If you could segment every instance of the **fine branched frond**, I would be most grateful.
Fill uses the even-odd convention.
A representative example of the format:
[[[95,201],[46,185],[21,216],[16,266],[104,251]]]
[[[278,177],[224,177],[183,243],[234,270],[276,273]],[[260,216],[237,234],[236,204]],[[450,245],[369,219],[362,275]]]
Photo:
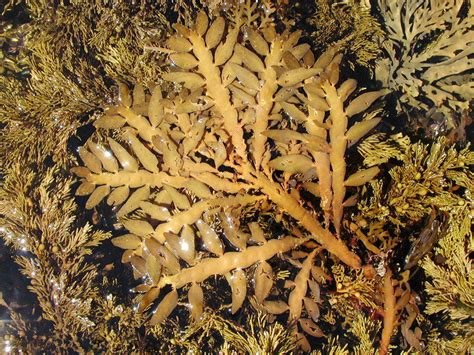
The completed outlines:
[[[14,249],[17,254],[15,259],[21,271],[31,282],[29,289],[36,295],[43,318],[53,323],[53,331],[58,346],[64,349],[72,348],[78,351],[82,348],[78,336],[89,329],[94,324],[91,320],[91,301],[97,294],[97,287],[93,285],[98,273],[95,265],[86,261],[86,256],[90,254],[92,248],[100,244],[110,234],[100,231],[92,231],[90,224],[79,228],[75,226],[75,202],[70,195],[71,181],[62,177],[58,169],[52,168],[41,174],[37,173],[16,163],[10,167],[0,190],[0,223],[2,227],[1,236],[6,244]]]

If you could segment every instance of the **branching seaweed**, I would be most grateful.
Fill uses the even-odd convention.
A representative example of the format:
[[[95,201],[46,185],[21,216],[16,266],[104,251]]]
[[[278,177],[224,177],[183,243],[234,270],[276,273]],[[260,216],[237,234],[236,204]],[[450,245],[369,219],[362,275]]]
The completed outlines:
[[[199,319],[204,303],[204,294],[200,284],[213,275],[225,276],[232,290],[232,313],[236,313],[246,299],[248,277],[254,277],[257,303],[269,312],[278,314],[289,311],[289,322],[297,322],[305,332],[318,337],[321,332],[312,319],[300,319],[314,258],[320,249],[300,253],[306,260],[296,263],[300,268],[287,302],[267,300],[273,284],[272,258],[292,250],[311,239],[315,240],[337,258],[352,267],[360,268],[360,260],[342,240],[318,222],[317,211],[301,202],[300,189],[305,188],[320,198],[327,226],[331,221],[340,235],[346,187],[357,187],[372,179],[379,171],[377,167],[358,171],[347,178],[345,157],[347,145],[353,145],[381,120],[371,113],[349,128],[348,119],[363,112],[387,91],[367,92],[353,97],[357,82],[351,79],[339,84],[339,63],[342,57],[332,48],[316,60],[306,44],[297,44],[301,33],[286,31],[279,33],[263,19],[255,28],[243,27],[247,15],[255,8],[246,3],[235,25],[229,25],[219,16],[211,22],[202,11],[191,28],[176,24],[177,33],[169,38],[165,49],[175,67],[162,78],[175,84],[176,93],[163,91],[160,86],[146,87],[138,83],[130,94],[126,85],[120,85],[120,104],[108,108],[94,124],[98,129],[119,129],[122,143],[109,137],[107,146],[91,141],[78,152],[86,166],[72,169],[82,180],[77,195],[89,195],[85,208],[93,208],[106,198],[108,205],[117,206],[117,215],[130,233],[114,239],[113,243],[125,250],[122,261],[131,263],[136,277],[144,277],[143,297],[138,310],[145,311],[158,297],[162,300],[151,319],[151,324],[163,323],[180,301],[179,290],[190,284],[188,295],[193,320]],[[255,222],[244,225],[241,210],[281,210],[286,217],[296,220],[305,232],[283,231],[283,236],[276,239]],[[305,306],[311,315],[317,306],[307,300]],[[169,286],[173,289],[163,297],[159,293]],[[133,217],[129,214],[138,209],[143,212]],[[314,170],[319,178],[319,188],[315,181]],[[216,220],[223,226],[216,231]]]
[[[387,57],[377,63],[376,77],[389,87],[400,92],[400,100],[404,109],[409,111],[413,109],[428,111],[433,108],[443,113],[448,120],[453,112],[459,112],[464,109],[468,109],[473,96],[473,60],[472,55],[474,46],[473,25],[473,8],[469,1],[460,0],[438,1],[411,0],[399,1],[380,0],[378,3],[381,14],[385,20],[385,27],[389,40],[384,42],[384,47]],[[449,122],[450,128],[454,126],[454,122]]]
[[[27,310],[13,300],[10,290],[0,294],[0,304],[11,317],[3,343],[5,352],[88,352],[139,353],[213,352],[284,353],[317,350],[331,354],[386,354],[390,352],[467,353],[473,344],[472,210],[474,156],[469,145],[462,146],[470,120],[468,106],[471,96],[472,7],[464,0],[379,2],[343,0],[292,4],[285,0],[236,1],[198,0],[124,2],[87,0],[62,2],[14,0],[4,5],[5,14],[22,13],[20,22],[0,22],[0,116],[1,140],[0,235],[26,280],[34,302]],[[379,62],[377,78],[392,90],[400,90],[402,107],[415,106],[427,139],[423,143],[396,132],[365,137],[387,114],[381,106],[371,109],[389,90],[368,91],[341,69],[341,61],[370,67],[380,53],[383,32],[375,18],[380,19],[389,38],[384,51],[388,58]],[[295,23],[295,13],[314,9],[314,31]],[[432,124],[449,117],[449,136],[430,141],[447,130]],[[98,229],[113,224],[114,236]],[[69,171],[82,180],[76,189]],[[312,47],[299,39],[310,37],[314,39]],[[91,217],[94,227],[84,221],[84,213]],[[77,203],[69,193],[73,187],[78,198]],[[121,250],[123,267],[116,254]],[[76,164],[76,149],[82,165]]]
[[[2,226],[1,236],[6,244],[12,247],[18,254],[15,259],[24,275],[31,280],[30,290],[36,295],[42,311],[42,317],[52,322],[56,341],[61,340],[55,346],[66,349],[71,346],[78,351],[83,348],[80,343],[79,334],[88,330],[93,324],[89,318],[91,314],[91,301],[95,296],[98,289],[92,285],[98,274],[93,264],[86,262],[85,257],[91,253],[91,249],[110,236],[102,231],[92,231],[90,224],[80,228],[74,226],[75,203],[70,196],[71,181],[59,179],[57,170],[49,169],[41,179],[30,169],[21,167],[17,164],[11,167],[0,191],[0,222]]]
[[[314,31],[310,34],[317,46],[338,46],[351,58],[354,57],[353,61],[358,64],[367,67],[374,66],[375,60],[379,58],[382,53],[382,49],[379,43],[382,42],[384,34],[379,23],[370,13],[370,8],[363,2],[353,0],[345,1],[321,0],[316,0],[316,12],[313,18],[310,19],[310,24],[314,27]],[[322,51],[327,48],[321,47]]]

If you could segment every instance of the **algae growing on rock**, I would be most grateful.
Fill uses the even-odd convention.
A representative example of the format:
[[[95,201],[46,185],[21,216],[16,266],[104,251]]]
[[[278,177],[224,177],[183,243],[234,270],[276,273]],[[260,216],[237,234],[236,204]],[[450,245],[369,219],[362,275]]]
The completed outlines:
[[[2,145],[3,173],[0,210],[3,238],[38,302],[27,310],[16,308],[7,291],[3,303],[13,321],[3,341],[12,349],[27,351],[196,352],[290,353],[299,351],[324,353],[467,352],[472,345],[472,148],[467,144],[453,141],[469,123],[449,128],[457,133],[434,141],[422,141],[413,130],[390,131],[397,112],[390,98],[406,98],[405,86],[377,83],[359,77],[358,69],[380,78],[380,67],[398,64],[381,45],[383,34],[393,39],[397,10],[415,25],[423,19],[408,16],[408,9],[417,9],[448,24],[447,15],[472,11],[466,2],[453,0],[438,11],[435,3],[423,6],[412,0],[399,7],[389,3],[315,1],[313,5],[268,0],[256,2],[195,2],[120,4],[77,2],[69,4],[9,4],[5,12],[26,8],[30,21],[7,29],[26,38],[20,55],[28,58],[29,82],[18,76],[2,75],[3,94],[2,134],[13,146]],[[328,31],[338,21],[345,30],[341,38],[331,38]],[[465,37],[473,34],[464,15],[457,16]],[[58,29],[67,29],[68,42],[58,42]],[[308,26],[295,23],[295,14],[304,14]],[[41,134],[45,137],[30,148],[25,143]],[[472,95],[462,96],[466,116]],[[42,315],[41,322],[32,322],[32,310]],[[469,53],[455,57],[469,65]],[[54,10],[60,15],[44,23]],[[66,53],[63,61],[57,61],[61,49]],[[45,36],[31,36],[46,28]]]

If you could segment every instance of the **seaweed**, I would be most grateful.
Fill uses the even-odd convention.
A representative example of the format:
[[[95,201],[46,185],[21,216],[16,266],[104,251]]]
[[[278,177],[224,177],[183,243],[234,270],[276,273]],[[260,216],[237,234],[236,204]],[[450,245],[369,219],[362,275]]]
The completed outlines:
[[[472,8],[464,1],[386,3],[345,1],[290,4],[286,1],[181,1],[172,2],[46,1],[11,1],[5,5],[0,32],[2,73],[0,98],[1,142],[0,232],[2,257],[27,285],[1,294],[0,305],[10,318],[2,332],[4,352],[209,352],[288,353],[312,350],[321,353],[468,353],[473,341],[472,322],[472,147],[465,143],[469,122],[469,78],[471,25],[466,19]],[[402,121],[387,134],[387,121],[380,118],[395,115],[385,96],[390,91],[364,78],[380,55],[384,29],[388,40],[383,61],[395,76],[388,81],[377,71],[378,79],[401,96],[400,102],[418,121],[426,136],[419,142]],[[466,39],[466,50],[440,56],[446,43],[451,50],[458,35]],[[419,64],[407,81],[399,82],[409,60]],[[418,84],[421,95],[410,101],[405,91]],[[294,20],[301,13],[310,14],[313,27]],[[337,38],[328,33],[337,27],[342,30]],[[436,69],[442,77],[428,83]],[[396,27],[402,18],[413,26]],[[428,23],[427,31],[421,30],[420,23]]]
[[[373,68],[377,59],[381,58],[382,54],[382,47],[381,43],[384,37],[384,32],[378,20],[373,16],[370,4],[365,1],[357,1],[351,0],[347,1],[315,0],[316,8],[315,14],[309,19],[309,23],[312,27],[311,37],[314,41],[316,48],[324,50],[329,46],[338,46],[345,54],[350,59],[350,63],[356,64],[364,67]]]
[[[399,92],[400,110],[422,110],[426,112],[433,108],[445,116],[449,128],[455,127],[451,113],[468,109],[473,96],[472,64],[473,38],[472,7],[468,1],[459,0],[443,1],[405,1],[397,2],[381,0],[377,2],[381,16],[385,19],[384,26],[388,39],[382,43],[387,57],[377,62],[376,77],[386,86]]]

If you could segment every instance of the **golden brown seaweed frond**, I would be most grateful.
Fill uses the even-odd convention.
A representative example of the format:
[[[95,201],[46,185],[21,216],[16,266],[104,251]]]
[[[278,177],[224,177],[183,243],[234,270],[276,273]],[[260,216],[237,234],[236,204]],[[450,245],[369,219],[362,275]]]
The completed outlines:
[[[135,352],[141,349],[149,349],[155,346],[156,339],[160,339],[160,342],[166,343],[161,339],[162,333],[158,330],[150,330],[148,334],[141,334],[140,329],[143,329],[145,321],[141,314],[137,313],[130,300],[124,300],[115,295],[114,288],[118,285],[118,280],[109,280],[104,277],[102,281],[96,280],[95,284],[100,290],[92,301],[91,305],[92,311],[90,317],[93,324],[86,332],[82,339],[88,339],[90,348],[97,352],[103,352],[105,348],[109,353],[129,352]]]
[[[17,75],[20,76],[28,74],[27,73],[25,58],[26,60],[25,51],[23,47],[23,36],[21,32],[21,25],[10,23],[10,21],[0,21],[0,73],[2,77],[9,77]]]
[[[380,322],[374,321],[370,319],[365,315],[359,312],[358,312],[353,319],[347,332],[342,336],[331,336],[326,344],[325,343],[321,351],[317,351],[316,354],[348,355],[350,354],[363,355],[368,354],[372,355],[377,354],[377,348],[375,342],[376,336],[380,329]]]
[[[426,111],[434,107],[449,118],[452,111],[458,112],[468,108],[473,96],[472,52],[474,48],[473,25],[473,8],[469,1],[461,0],[438,1],[432,0],[398,1],[378,0],[379,13],[385,18],[384,27],[389,39],[383,43],[387,57],[377,63],[376,78],[389,87],[400,92],[400,100],[404,109],[418,109]],[[451,121],[449,129],[454,127]]]
[[[357,148],[359,152],[364,158],[363,163],[367,166],[374,166],[383,164],[388,162],[390,159],[397,158],[401,152],[408,150],[411,143],[410,138],[399,133],[388,137],[383,133],[368,136]]]
[[[103,132],[115,129],[117,139],[107,138],[107,143],[91,140],[78,151],[85,166],[72,169],[83,180],[76,193],[88,197],[86,208],[92,208],[104,201],[115,208],[122,223],[129,233],[113,239],[114,244],[124,250],[122,261],[132,264],[135,278],[142,278],[139,312],[147,310],[156,300],[160,301],[150,321],[152,325],[163,324],[187,293],[191,320],[200,320],[206,301],[205,285],[212,276],[227,280],[233,315],[241,308],[248,296],[255,296],[257,308],[272,314],[288,313],[292,330],[302,343],[308,342],[302,332],[317,338],[324,335],[316,324],[318,317],[317,292],[314,300],[308,297],[308,281],[317,289],[317,269],[314,264],[320,253],[319,243],[337,259],[354,268],[360,267],[360,259],[344,242],[318,221],[318,209],[303,200],[298,190],[306,187],[322,199],[323,210],[339,234],[347,188],[361,186],[378,174],[377,166],[346,175],[346,148],[355,144],[380,121],[375,112],[361,116],[386,90],[353,94],[357,87],[356,80],[340,81],[339,64],[342,57],[332,48],[316,60],[308,45],[298,43],[300,33],[287,30],[279,34],[272,25],[261,29],[240,26],[255,10],[246,3],[236,11],[245,17],[233,25],[220,16],[211,21],[203,12],[199,13],[193,26],[175,25],[176,33],[169,38],[164,49],[173,65],[162,78],[174,85],[174,90],[166,91],[167,86],[135,85],[132,93],[124,83],[119,85],[119,103],[108,108],[94,125]],[[291,263],[296,267],[288,296],[268,299],[274,287],[274,269],[284,255],[312,239],[310,250],[298,250]],[[293,227],[283,230],[278,238],[262,224],[257,214],[280,210],[283,218],[298,221],[300,230]],[[318,194],[316,174],[323,189]],[[249,278],[254,280],[254,288],[247,287]],[[349,118],[356,123],[349,126]]]
[[[355,317],[348,332],[352,333],[357,339],[357,345],[353,348],[353,353],[358,355],[369,354],[376,354],[377,352],[374,340],[379,331],[381,327],[380,322],[375,321],[370,319],[366,316],[360,313],[355,316]]]
[[[344,1],[322,0],[315,0],[316,6],[316,11],[314,16],[309,20],[314,29],[311,35],[317,48],[323,51],[330,46],[339,46],[344,53],[356,63],[366,67],[373,66],[376,59],[380,57],[382,53],[382,49],[379,43],[382,42],[384,34],[378,21],[371,15],[370,8],[363,2],[354,0]]]
[[[329,301],[332,307],[343,317],[345,325],[351,324],[360,312],[361,308],[367,309],[371,309],[375,312],[379,307],[377,298],[377,290],[376,281],[373,277],[369,278],[365,276],[363,270],[351,271],[346,274],[346,271],[342,265],[337,265],[332,268],[334,278],[336,285],[336,291],[331,296]]]
[[[156,45],[169,26],[161,11],[166,11],[166,7],[157,5],[133,5],[123,2],[117,4],[83,1],[55,4],[48,1],[39,1],[17,4],[12,1],[11,6],[24,6],[30,18],[28,22],[14,28],[14,35],[20,38],[21,61],[29,74],[28,81],[21,77],[1,78],[0,102],[5,103],[0,110],[0,121],[2,125],[0,153],[6,164],[24,155],[37,161],[51,155],[56,160],[67,159],[67,141],[90,114],[110,101],[113,94],[107,85],[116,80],[126,81],[136,77],[145,82],[155,82],[159,80],[160,66],[158,53],[144,52],[144,46]]]
[[[205,312],[199,321],[189,326],[185,329],[175,338],[175,342],[180,350],[195,351],[202,350],[202,342],[209,343],[221,344],[220,351],[224,353],[241,352],[252,354],[262,353],[265,354],[288,354],[295,350],[296,343],[290,329],[277,322],[270,322],[267,314],[258,311],[247,318],[244,327],[215,313],[211,312]]]
[[[405,317],[407,307],[412,307],[408,303],[413,296],[408,281],[409,273],[406,272],[395,278],[387,264],[382,263],[376,269],[368,268],[347,273],[341,264],[333,267],[336,284],[336,290],[327,294],[331,310],[335,310],[341,318],[341,324],[345,332],[343,338],[336,338],[332,335],[328,344],[337,343],[341,346],[347,343],[351,344],[351,352],[358,354],[373,354],[380,353],[387,354],[393,342],[392,338],[400,328],[409,343],[418,347],[419,341],[412,330],[414,318]],[[419,312],[409,310],[415,317]],[[383,323],[378,321],[379,317],[383,319]],[[325,321],[329,321],[328,316]]]
[[[435,353],[446,354],[455,352],[462,353],[467,353],[471,350],[474,343],[473,321],[474,313],[474,275],[472,265],[472,254],[474,247],[472,232],[472,226],[474,218],[474,205],[472,197],[472,184],[466,189],[466,199],[454,202],[447,196],[440,196],[440,202],[444,203],[442,208],[449,216],[448,227],[435,249],[435,255],[426,257],[419,263],[428,277],[425,284],[427,296],[425,312],[430,315],[435,314],[442,318],[431,331],[429,335],[428,350]]]
[[[368,139],[358,148],[368,161],[379,160],[380,150],[388,150],[383,159],[389,159],[396,164],[397,159],[401,164],[389,170],[392,182],[385,188],[381,182],[371,182],[371,196],[358,205],[363,212],[356,220],[361,230],[368,236],[368,240],[382,250],[378,257],[390,254],[393,250],[393,241],[409,244],[407,252],[402,255],[405,259],[402,266],[407,270],[421,265],[427,278],[424,289],[427,294],[426,306],[421,313],[413,300],[409,302],[397,317],[401,318],[401,333],[411,347],[419,351],[426,348],[438,353],[449,353],[449,349],[456,349],[462,352],[467,350],[472,342],[472,334],[467,330],[472,323],[473,311],[473,277],[471,256],[473,248],[472,236],[473,184],[472,167],[474,163],[474,156],[469,145],[459,148],[447,143],[445,136],[430,144],[414,143],[404,146],[398,143],[405,141],[397,136],[384,141],[379,134]],[[394,235],[380,241],[380,229],[393,231]],[[431,314],[439,314],[443,319],[431,323],[427,320]],[[413,226],[420,226],[422,230],[414,235],[406,231]],[[459,322],[464,323],[466,328],[462,329],[455,326]],[[374,265],[378,273],[384,269]],[[461,341],[452,340],[453,337],[465,339]],[[387,283],[387,296],[391,290]],[[435,340],[436,334],[444,334]],[[382,245],[388,239],[389,244]],[[389,343],[388,334],[385,343]],[[387,334],[393,331],[388,328]],[[430,326],[430,332],[425,331]]]
[[[398,330],[413,350],[437,349],[438,353],[449,353],[448,349],[468,349],[470,340],[456,342],[451,339],[456,332],[452,327],[455,322],[465,322],[466,326],[472,321],[472,271],[470,256],[472,252],[472,201],[474,156],[469,145],[459,148],[449,143],[445,137],[440,138],[430,144],[412,143],[405,137],[398,135],[389,137],[378,134],[367,138],[358,148],[367,165],[389,161],[396,165],[388,171],[392,181],[387,185],[381,180],[371,182],[366,197],[358,205],[361,212],[351,225],[361,243],[376,255],[371,256],[377,274],[387,273],[387,269],[381,262],[401,245],[407,245],[407,251],[402,254],[404,270],[408,270],[420,265],[424,270],[427,280],[425,285],[427,294],[426,307],[421,310],[416,306],[419,302],[413,292],[410,296],[411,301],[401,308],[397,306],[391,318],[400,320],[400,327],[393,326],[386,313],[384,317],[384,336],[381,343],[382,351],[388,351],[392,335]],[[384,305],[398,304],[394,282],[398,282],[395,276],[392,282],[386,281]],[[429,320],[431,314],[444,313],[443,322]],[[460,334],[468,339],[473,337],[463,329]],[[415,226],[420,228],[419,232],[407,232]],[[434,334],[445,334],[434,342]]]
[[[4,86],[0,97],[7,103],[0,111],[0,121],[5,124],[1,132],[2,136],[1,152],[5,165],[24,155],[35,161],[40,161],[52,153],[56,159],[67,156],[67,140],[82,123],[79,119],[81,115],[98,107],[98,103],[105,102],[107,90],[98,72],[88,67],[87,63],[79,60],[75,61],[76,73],[82,73],[82,84],[71,79],[66,73],[62,59],[60,54],[54,52],[44,44],[32,50],[32,55],[28,60],[31,77],[27,85],[16,79],[7,79],[3,82]]]
[[[341,344],[341,340],[338,335],[334,337],[330,337],[327,344],[324,345],[322,350],[317,350],[314,354],[320,355],[324,354],[325,355],[348,355],[351,353],[347,344]]]
[[[435,329],[429,333],[426,348],[426,352],[432,354],[450,355],[454,353],[467,354],[472,351],[474,340],[473,323],[461,323],[456,320],[452,321],[442,317],[443,324],[439,327],[443,330]]]
[[[247,322],[247,329],[234,329],[231,331],[223,334],[226,343],[231,344],[231,348],[236,350],[254,354],[259,353],[276,353],[283,354],[290,353],[297,347],[292,334],[291,329],[277,322],[270,323],[268,320],[269,316],[259,312],[250,316]]]
[[[104,69],[108,76],[117,80],[124,82],[133,82],[138,76],[143,82],[152,83],[159,82],[162,72],[161,68],[158,64],[162,59],[151,49],[156,43],[156,41],[146,45],[137,45],[133,48],[146,48],[138,53],[130,50],[130,43],[125,39],[118,39],[116,43],[107,45],[104,49],[103,53],[98,54],[98,58],[103,64]],[[152,65],[149,63],[155,63]]]
[[[0,190],[0,234],[5,244],[11,248],[20,271],[29,280],[28,288],[37,298],[28,311],[35,313],[20,314],[6,303],[11,318],[10,329],[7,333],[9,345],[14,351],[71,351],[82,352],[88,349],[103,350],[105,341],[109,350],[132,351],[139,349],[141,340],[137,332],[145,321],[129,302],[119,300],[113,293],[113,284],[105,279],[101,285],[98,264],[90,259],[91,255],[104,240],[110,237],[110,233],[94,230],[90,225],[78,226],[76,220],[76,205],[70,195],[71,181],[63,176],[57,167],[38,172],[14,164],[6,171],[7,176]],[[22,300],[10,299],[13,305]]]
[[[137,9],[123,3],[118,15],[135,20],[135,26],[127,26],[125,38],[114,23],[96,30],[93,25],[99,16],[108,17],[113,9],[90,2],[77,2],[66,5],[32,1],[21,10],[28,12],[29,17],[24,24],[14,24],[11,30],[1,33],[8,41],[10,51],[14,39],[18,43],[17,66],[8,66],[0,80],[0,122],[1,128],[0,159],[2,163],[2,187],[0,195],[0,217],[4,242],[17,254],[16,261],[27,278],[31,279],[30,289],[36,295],[39,306],[32,305],[28,320],[21,320],[13,307],[9,309],[12,320],[15,348],[29,352],[54,350],[83,352],[83,345],[101,348],[104,342],[99,331],[101,324],[107,331],[114,330],[100,315],[102,295],[98,292],[97,265],[89,259],[92,251],[109,233],[93,231],[89,225],[79,226],[75,221],[77,211],[74,202],[68,195],[72,182],[64,176],[63,165],[75,160],[66,148],[68,140],[91,113],[111,100],[112,94],[106,83],[129,74],[123,63],[110,63],[106,70],[112,77],[106,78],[97,58],[117,38],[127,41],[128,49],[138,54],[143,52],[138,43],[137,38],[152,40],[151,36],[161,31],[160,21],[152,21],[153,32],[141,31],[144,27],[136,17],[128,16]],[[120,330],[129,331],[125,335],[135,346],[127,349],[137,349],[137,339],[130,336],[137,328],[131,319],[126,319],[131,328],[124,328],[123,324],[115,332],[120,339],[123,335]],[[133,68],[133,77],[153,75],[159,71],[159,65],[142,75],[139,64]],[[140,319],[129,305],[122,316]],[[142,60],[141,64],[147,66],[157,57],[153,54]],[[108,41],[91,41],[94,35],[101,36]],[[117,343],[124,350],[128,342]],[[30,321],[40,315],[42,321]],[[113,17],[114,21],[122,22],[120,18]]]
[[[17,254],[15,260],[23,274],[32,281],[28,288],[36,295],[41,311],[41,317],[53,323],[52,333],[56,348],[82,350],[79,337],[80,333],[86,332],[93,324],[91,320],[91,300],[97,296],[97,289],[93,283],[98,274],[95,265],[84,260],[94,248],[110,235],[101,231],[92,231],[90,224],[77,228],[75,224],[75,203],[70,196],[71,180],[61,179],[57,169],[49,169],[42,175],[34,173],[31,169],[15,164],[8,169],[6,178],[0,190],[0,223],[2,227],[1,236],[6,245],[10,246]]]
[[[474,162],[474,155],[469,146],[459,150],[447,144],[445,138],[440,138],[430,145],[419,143],[407,145],[405,140],[398,136],[383,141],[381,136],[373,136],[361,144],[359,150],[369,164],[373,161],[385,161],[391,158],[397,160],[402,164],[391,169],[389,173],[393,182],[388,186],[388,190],[383,192],[379,188],[377,194],[371,197],[371,201],[364,202],[361,208],[366,218],[373,218],[377,220],[390,222],[395,225],[404,227],[412,225],[428,215],[433,208],[447,211],[459,205],[468,204],[470,191],[473,189],[472,180],[473,175],[471,170]],[[384,197],[380,201],[377,196]],[[384,155],[383,160],[378,156]]]
[[[474,251],[474,246],[472,232],[473,209],[474,205],[472,200],[462,205],[453,206],[449,205],[449,212],[451,220],[447,233],[439,242],[439,244],[435,249],[436,253],[442,256],[444,260],[443,264],[438,264],[433,260],[427,257],[420,263],[429,278],[426,287],[426,291],[428,295],[426,313],[430,314],[443,312],[448,315],[451,320],[460,320],[471,319],[474,315],[474,274],[472,268],[472,261],[469,254]]]
[[[381,325],[379,321],[371,320],[370,318],[359,311],[355,316],[351,323],[346,327],[347,331],[341,336],[331,336],[327,343],[323,346],[322,351],[317,351],[316,354],[328,354],[341,355],[354,354],[358,355],[373,354],[388,354],[385,350],[378,348],[378,335],[381,329]],[[392,345],[391,348],[395,348]]]

